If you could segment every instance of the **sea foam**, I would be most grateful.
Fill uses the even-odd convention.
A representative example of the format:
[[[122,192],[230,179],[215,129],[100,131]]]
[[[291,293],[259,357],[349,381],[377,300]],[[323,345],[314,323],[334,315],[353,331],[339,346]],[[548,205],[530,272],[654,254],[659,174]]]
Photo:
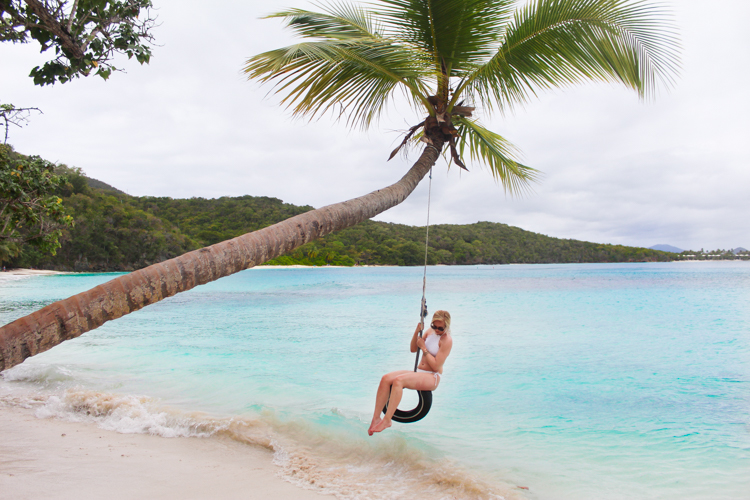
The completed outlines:
[[[0,397],[0,403],[34,409],[37,418],[54,418],[94,425],[106,430],[127,434],[136,433],[148,434],[169,438],[227,438],[251,446],[263,447],[273,452],[273,461],[279,468],[279,476],[298,486],[331,494],[343,499],[393,500],[404,498],[517,499],[524,498],[512,485],[493,483],[464,468],[453,461],[439,456],[425,444],[396,431],[375,440],[362,435],[362,422],[343,415],[341,411],[334,409],[324,415],[287,419],[267,409],[253,415],[219,416],[173,408],[149,397],[117,394],[77,388],[71,388],[55,393],[44,391],[15,391],[12,397],[6,393]],[[28,380],[28,375],[16,371],[4,377],[11,381]],[[44,378],[37,370],[35,376]]]

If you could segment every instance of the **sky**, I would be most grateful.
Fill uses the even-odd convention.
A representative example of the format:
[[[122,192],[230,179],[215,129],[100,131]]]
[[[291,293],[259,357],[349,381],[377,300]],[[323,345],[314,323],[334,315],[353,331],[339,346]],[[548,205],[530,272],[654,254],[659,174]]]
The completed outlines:
[[[258,53],[291,44],[294,40],[277,19],[260,19],[263,15],[289,7],[314,8],[313,3],[299,0],[238,1],[154,0],[159,24],[151,64],[140,66],[136,61],[118,60],[126,72],[114,74],[108,82],[94,76],[58,86],[34,87],[29,70],[46,60],[38,45],[0,44],[0,102],[42,109],[25,127],[11,129],[9,141],[17,151],[73,166],[132,195],[181,198],[253,195],[275,197],[289,203],[319,207],[356,197],[396,182],[417,158],[417,152],[385,162],[405,129],[423,119],[413,110],[396,102],[369,131],[351,130],[329,115],[311,122],[292,117],[267,87],[247,80],[242,71],[245,60]],[[555,237],[634,246],[669,244],[684,249],[750,248],[749,188],[750,184],[750,100],[748,96],[750,33],[745,26],[750,13],[750,3],[739,0],[675,0],[668,3],[680,32],[682,70],[671,88],[661,86],[654,99],[643,101],[633,92],[612,84],[589,84],[540,93],[537,99],[505,116],[477,112],[484,123],[520,148],[523,162],[543,172],[541,179],[526,196],[508,197],[483,166],[467,162],[468,174],[440,160],[434,169],[430,224],[468,224],[480,221],[499,222]],[[403,203],[375,219],[413,225],[426,224],[427,180]]]

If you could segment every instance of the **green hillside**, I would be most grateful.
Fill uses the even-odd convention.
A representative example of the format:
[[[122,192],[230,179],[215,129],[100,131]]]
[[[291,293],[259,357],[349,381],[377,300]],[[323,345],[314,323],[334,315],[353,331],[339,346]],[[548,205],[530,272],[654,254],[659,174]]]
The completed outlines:
[[[312,209],[308,206],[295,206],[274,198],[246,196],[238,197],[175,199],[163,197],[132,197],[106,184],[85,177],[76,170],[61,168],[68,181],[60,194],[76,225],[65,231],[60,241],[62,245],[55,256],[42,254],[32,248],[24,248],[20,256],[9,264],[17,266],[80,271],[129,271],[171,258],[189,251],[259,229]],[[499,223],[480,222],[469,225],[437,225],[430,228],[429,264],[481,264],[666,261],[674,259],[674,254],[647,249],[553,238]],[[326,236],[269,262],[282,265],[422,265],[424,257],[424,228],[366,220],[357,226]]]

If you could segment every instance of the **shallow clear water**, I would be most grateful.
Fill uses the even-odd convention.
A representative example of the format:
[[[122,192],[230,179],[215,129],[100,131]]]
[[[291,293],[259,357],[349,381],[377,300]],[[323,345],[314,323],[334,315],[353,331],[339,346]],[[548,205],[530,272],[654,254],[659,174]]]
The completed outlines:
[[[395,426],[372,439],[366,435],[378,380],[384,372],[414,366],[407,344],[418,320],[422,268],[253,269],[173,297],[101,327],[5,372],[0,383],[0,400],[10,404],[37,405],[38,415],[85,419],[122,432],[150,432],[168,436],[221,434],[274,449],[286,476],[303,484],[314,483],[344,498],[401,498],[416,490],[442,497],[573,499],[748,499],[750,480],[750,262],[621,264],[436,267],[428,268],[428,307],[452,312],[454,345],[430,415],[419,423]],[[0,325],[43,306],[113,278],[112,274],[0,277]],[[401,489],[384,490],[378,486],[394,478]]]

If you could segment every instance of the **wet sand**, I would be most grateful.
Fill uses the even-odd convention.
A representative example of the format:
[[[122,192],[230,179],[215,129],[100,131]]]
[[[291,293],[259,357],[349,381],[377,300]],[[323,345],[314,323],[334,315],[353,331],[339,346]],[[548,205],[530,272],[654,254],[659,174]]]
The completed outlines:
[[[99,429],[91,425],[52,419],[39,419],[34,416],[33,410],[0,404],[0,498],[17,499],[68,499],[95,498],[126,499],[138,498],[229,499],[248,499],[291,498],[303,500],[320,500],[334,497],[294,486],[277,476],[278,468],[273,464],[271,451],[219,438],[168,438],[139,434],[123,434]]]

